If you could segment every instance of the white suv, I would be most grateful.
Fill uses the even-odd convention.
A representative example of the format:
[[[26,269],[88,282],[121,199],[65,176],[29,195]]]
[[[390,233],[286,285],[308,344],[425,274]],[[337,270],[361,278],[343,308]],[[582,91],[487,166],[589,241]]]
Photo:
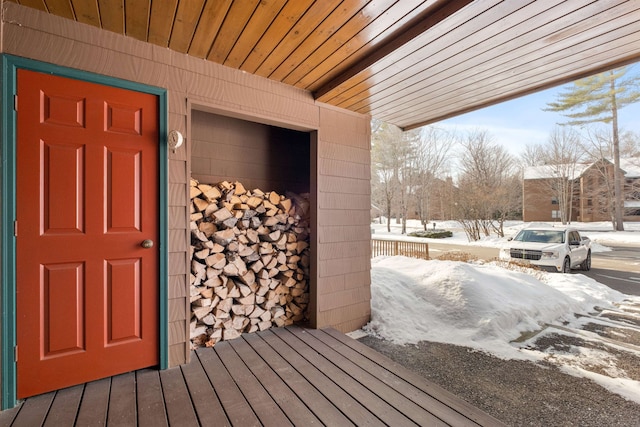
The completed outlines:
[[[524,228],[500,250],[500,259],[535,265],[549,270],[567,273],[573,268],[579,267],[587,272],[591,267],[591,260],[590,239],[581,235],[577,229],[570,227],[563,228],[553,227]]]

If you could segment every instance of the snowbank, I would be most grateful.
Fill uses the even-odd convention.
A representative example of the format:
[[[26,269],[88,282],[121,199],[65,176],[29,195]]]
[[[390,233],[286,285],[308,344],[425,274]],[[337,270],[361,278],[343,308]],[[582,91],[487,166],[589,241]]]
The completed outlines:
[[[453,261],[426,261],[404,257],[378,257],[372,261],[372,318],[365,330],[387,340],[401,344],[416,343],[423,340],[463,345],[487,351],[503,358],[529,358],[509,343],[523,333],[541,329],[541,323],[562,319],[570,321],[574,313],[587,313],[596,305],[604,307],[611,306],[612,302],[623,300],[626,296],[582,275],[554,275],[538,272],[546,284],[529,274],[508,270],[493,264],[471,264]]]

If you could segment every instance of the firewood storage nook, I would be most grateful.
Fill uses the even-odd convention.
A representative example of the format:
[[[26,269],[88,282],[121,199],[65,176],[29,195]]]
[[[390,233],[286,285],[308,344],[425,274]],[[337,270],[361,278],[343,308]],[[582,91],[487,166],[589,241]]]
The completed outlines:
[[[192,148],[191,152],[190,221],[191,242],[190,255],[190,293],[191,309],[190,338],[193,347],[214,345],[218,341],[236,338],[241,334],[308,321],[311,250],[311,199],[311,134],[206,112],[194,110],[191,117]]]

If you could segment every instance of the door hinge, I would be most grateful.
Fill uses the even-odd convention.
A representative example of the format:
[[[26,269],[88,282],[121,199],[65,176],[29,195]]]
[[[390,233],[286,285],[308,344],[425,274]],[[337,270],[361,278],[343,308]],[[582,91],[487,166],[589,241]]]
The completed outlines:
[[[18,235],[18,222],[16,219],[14,222],[14,236],[17,237]]]
[[[14,110],[17,111],[18,111],[18,96],[16,95],[14,95]]]
[[[17,344],[14,348],[14,357],[16,363],[18,360],[18,347]]]

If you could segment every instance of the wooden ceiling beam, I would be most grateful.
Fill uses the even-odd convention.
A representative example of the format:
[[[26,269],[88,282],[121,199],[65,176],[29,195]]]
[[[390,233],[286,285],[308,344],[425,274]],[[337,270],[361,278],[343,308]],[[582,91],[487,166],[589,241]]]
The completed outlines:
[[[616,24],[626,26],[636,22],[632,12],[640,7],[629,4],[615,10],[605,9],[595,3],[567,14],[562,5],[550,9],[542,15],[537,15],[531,18],[547,22],[534,30],[526,31],[531,25],[531,20],[525,21],[485,41],[479,41],[480,35],[473,34],[470,38],[478,42],[473,48],[473,55],[467,56],[459,54],[452,58],[446,58],[437,53],[432,56],[432,65],[416,73],[408,74],[413,64],[407,66],[407,72],[399,73],[379,84],[376,93],[352,96],[350,101],[332,104],[365,114],[374,110],[385,115],[384,106],[393,104],[401,100],[405,104],[421,96],[427,96],[433,101],[441,91],[446,97],[450,93],[452,85],[463,87],[470,82],[476,83],[497,73],[506,73],[516,65],[527,66],[542,52],[563,51],[574,52],[578,49],[588,49],[595,34],[603,34],[607,37],[615,37],[614,32],[619,31],[620,36],[627,33],[624,29],[618,30],[607,25],[606,17],[616,16]],[[549,40],[549,34],[565,33],[567,29],[574,26],[580,21],[581,31],[570,37],[556,39],[552,44]],[[448,50],[456,52],[463,52],[464,39]]]
[[[269,57],[276,47],[274,40],[283,40],[289,32],[314,3],[314,0],[297,0],[294,2],[288,1],[252,50],[239,69],[254,74],[264,61]]]
[[[33,8],[39,10],[51,13],[48,8],[45,1],[43,0],[10,0],[11,2],[19,4],[25,6]]]
[[[168,47],[177,8],[177,0],[154,0],[151,6],[151,11],[149,29],[148,41],[153,44],[164,47]]]
[[[125,31],[127,36],[130,36],[145,42],[148,40],[148,29],[151,6],[150,0],[125,0],[124,7],[125,5]]]
[[[4,0],[103,28],[179,52],[206,59],[290,85],[313,93],[317,101],[375,117],[408,129],[521,96],[619,65],[640,59],[640,34],[637,30],[640,8],[637,0],[353,0]]]
[[[125,34],[125,27],[124,4],[123,0],[98,0],[98,5],[100,16],[101,27],[106,30],[120,34]]]
[[[521,12],[523,8],[520,2],[503,2],[479,14],[475,19],[460,23],[457,29],[466,35],[463,39],[455,33],[437,27],[433,30],[443,34],[439,37],[427,38],[428,34],[417,38],[405,46],[412,47],[405,55],[394,54],[376,64],[376,73],[371,75],[368,79],[360,81],[350,80],[351,87],[342,89],[339,94],[333,94],[332,99],[327,101],[334,105],[355,111],[377,100],[379,91],[385,92],[382,97],[395,96],[398,90],[416,91],[411,80],[434,76],[443,70],[449,75],[448,68],[457,62],[467,63],[474,56],[482,56],[482,44],[488,45],[487,51],[510,39],[508,24],[502,16],[507,15],[513,20],[514,7],[517,12]],[[373,83],[377,89],[374,95],[369,89]],[[549,3],[537,3],[539,7]]]
[[[538,83],[531,86],[523,87],[517,82],[504,88],[504,93],[494,94],[492,98],[488,96],[481,96],[482,101],[469,104],[463,106],[460,102],[451,104],[451,108],[447,111],[443,108],[439,110],[439,114],[434,111],[428,112],[422,112],[422,116],[429,116],[429,120],[410,121],[399,126],[404,130],[410,130],[473,111],[525,96],[561,85],[571,83],[576,80],[584,78],[613,69],[633,64],[640,60],[640,54],[637,50],[616,55],[614,50],[607,50],[600,56],[590,56],[593,60],[593,67],[577,70],[560,69],[555,76],[541,75]],[[628,50],[634,48],[629,44]]]
[[[261,0],[252,16],[224,61],[224,65],[234,68],[239,68],[250,54],[261,38],[281,11],[285,4],[285,0]]]
[[[333,11],[338,6],[335,2],[327,1],[319,1],[312,4],[281,40],[274,40],[275,46],[270,53],[253,73],[263,77],[269,77],[297,48]]]
[[[231,51],[236,42],[240,37],[248,22],[260,2],[257,0],[234,0],[231,4],[223,23],[222,30],[217,34],[212,46],[207,57],[208,60],[218,63],[223,64]]]
[[[100,27],[101,25],[98,6],[97,2],[93,1],[71,0],[72,7],[73,7],[75,16],[77,21],[86,24],[101,28]]]
[[[471,106],[460,108],[452,112],[447,112],[438,116],[432,116],[429,120],[412,123],[401,127],[402,131],[407,131],[435,123],[467,113],[495,105],[529,95],[561,85],[568,84],[580,79],[584,78],[613,69],[633,64],[640,60],[640,55],[634,55],[636,56],[619,59],[612,63],[607,63],[591,69],[582,71],[578,73],[563,76],[554,81],[523,90],[519,92],[512,92],[506,95]]]
[[[472,0],[452,0],[450,1],[442,1],[425,15],[420,17],[414,22],[409,23],[406,27],[401,29],[385,43],[380,46],[369,55],[361,59],[339,75],[323,85],[315,92],[314,97],[319,98],[335,89],[346,81],[364,71],[375,63],[393,52],[411,40],[427,31],[434,26],[472,2]]]
[[[69,19],[77,19],[74,10],[73,1],[71,2],[68,0],[48,0],[44,1],[45,7],[40,10],[47,11],[55,15],[63,17]],[[38,6],[43,2],[39,1],[36,5]],[[24,0],[19,3],[26,5]]]
[[[191,43],[204,7],[204,0],[186,2],[182,1],[173,10],[172,16],[173,18],[171,32],[168,42],[169,48],[180,53],[186,53],[189,49]]]
[[[194,32],[188,43],[188,54],[200,58],[206,58],[210,51],[214,41],[218,33],[231,6],[232,0],[227,0],[211,1],[205,2],[201,0],[203,7],[199,16],[198,25],[194,26]],[[195,3],[191,0],[190,4]],[[201,23],[204,25],[199,25]]]
[[[329,55],[325,57],[321,56],[321,48],[308,58],[295,70],[296,74],[301,71],[302,76],[295,82],[295,86],[314,92],[327,81],[338,75],[353,63],[366,56],[380,45],[385,43],[388,37],[396,33],[399,29],[403,28],[417,16],[427,13],[438,2],[435,0],[420,1],[415,7],[416,2],[398,1],[381,15],[377,17],[361,31],[346,42],[339,41],[337,48]]]

